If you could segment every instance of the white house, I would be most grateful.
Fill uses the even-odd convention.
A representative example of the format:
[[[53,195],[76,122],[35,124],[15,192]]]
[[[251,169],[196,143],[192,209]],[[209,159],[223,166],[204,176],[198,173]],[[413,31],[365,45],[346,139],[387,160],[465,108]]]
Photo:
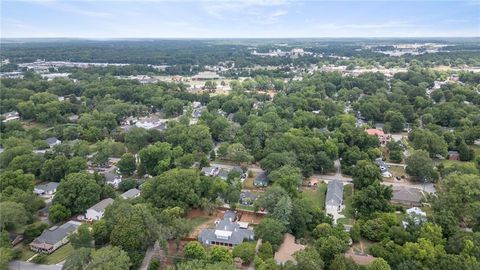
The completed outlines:
[[[2,117],[6,119],[3,120],[4,123],[7,122],[14,120],[19,120],[20,118],[19,113],[15,111],[10,111],[12,112],[9,112],[2,114]]]
[[[104,213],[107,206],[111,205],[114,201],[112,198],[106,198],[89,208],[86,213],[85,216],[86,219],[91,221],[96,220],[100,220],[103,216]]]
[[[59,185],[59,183],[55,182],[48,182],[48,183],[37,185],[34,188],[34,193],[38,195],[45,195],[50,196],[54,195]]]

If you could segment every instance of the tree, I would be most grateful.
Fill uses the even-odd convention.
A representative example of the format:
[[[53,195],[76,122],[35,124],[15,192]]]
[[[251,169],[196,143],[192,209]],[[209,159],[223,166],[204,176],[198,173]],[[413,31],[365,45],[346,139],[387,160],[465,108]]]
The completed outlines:
[[[190,241],[185,247],[183,253],[185,258],[189,260],[204,260],[207,258],[207,254],[205,249],[202,244],[201,244],[197,241]]]
[[[402,152],[397,150],[393,151],[391,151],[389,155],[390,160],[395,163],[399,163],[402,162],[403,158]]]
[[[381,258],[377,258],[367,266],[367,270],[389,270],[391,269],[389,265],[385,260]]]
[[[153,175],[153,176],[158,175],[167,170],[171,167],[174,156],[174,152],[172,148],[171,144],[163,142],[158,142],[153,145],[151,145],[146,148],[142,149],[139,153],[141,163],[145,168],[148,174]]]
[[[281,222],[285,227],[289,226],[293,208],[291,198],[287,195],[286,195],[281,198],[280,199],[276,205],[274,210],[271,217]]]
[[[125,134],[125,143],[130,150],[136,152],[148,145],[148,142],[150,138],[150,135],[147,130],[146,130],[142,128],[132,128],[126,133]]]
[[[119,247],[108,246],[92,252],[91,261],[87,268],[89,270],[108,270],[113,269],[124,270],[128,270],[132,264],[129,257],[127,253],[120,249]]]
[[[142,190],[142,196],[147,202],[151,203],[155,206],[161,208],[180,206],[185,209],[194,206],[198,206],[200,200],[196,189],[200,181],[199,171],[193,169],[172,169],[146,182]]]
[[[397,111],[389,111],[385,113],[385,122],[391,125],[391,132],[398,132],[402,131],[404,126],[405,120],[405,118],[402,113],[401,113]]]
[[[125,153],[121,158],[117,165],[119,169],[121,174],[125,176],[129,176],[133,174],[135,172],[136,168],[136,162],[135,157],[133,154],[129,153]]]
[[[462,174],[452,173],[445,178],[437,188],[437,195],[433,202],[432,206],[434,210],[434,216],[437,221],[441,213],[451,213],[444,216],[455,217],[458,223],[461,223],[468,227],[477,228],[480,226],[478,197],[480,193],[480,179],[478,175],[470,174]],[[452,224],[452,220],[444,218],[442,223],[439,224],[446,229]]]
[[[110,233],[106,223],[105,219],[101,219],[93,224],[92,227],[92,235],[96,246],[99,246],[104,245],[109,241]]]
[[[237,163],[248,162],[252,161],[253,157],[249,154],[245,147],[240,143],[236,143],[229,145],[227,149],[227,159],[228,159]]]
[[[66,168],[66,174],[75,173],[80,172],[87,169],[87,161],[82,157],[73,157],[67,161]]]
[[[233,248],[233,257],[236,257],[241,258],[244,265],[249,265],[253,260],[255,256],[255,245],[254,243],[246,242],[241,243],[243,244],[238,245]]]
[[[371,162],[367,160],[359,160],[353,170],[352,177],[353,182],[356,189],[362,189],[371,185],[377,181],[382,181],[382,176],[379,167]]]
[[[410,156],[406,158],[406,162],[407,166],[405,171],[417,181],[432,181],[436,179],[437,175],[433,168],[433,164],[427,152],[423,150],[415,150]]]
[[[475,156],[474,150],[469,148],[466,144],[465,141],[462,140],[458,147],[459,157],[461,161],[471,161]]]
[[[409,139],[415,149],[419,149],[427,151],[430,157],[435,157],[437,154],[442,156],[446,156],[447,152],[447,145],[444,139],[438,135],[429,131],[430,130],[424,130],[416,129],[409,133]]]
[[[161,264],[160,263],[159,259],[155,258],[153,258],[150,262],[148,266],[147,270],[157,270],[159,269]]]
[[[42,173],[41,174],[43,179],[50,181],[60,182],[60,180],[64,178],[66,174],[67,170],[67,164],[68,160],[64,155],[57,156],[53,159],[46,160],[42,168]]]
[[[360,217],[367,217],[371,216],[374,212],[388,212],[392,210],[392,208],[389,202],[392,196],[392,188],[388,186],[383,186],[378,181],[363,189],[356,192],[353,197],[352,205],[355,209]]]
[[[83,247],[88,248],[92,247],[93,242],[93,238],[90,232],[89,226],[88,225],[84,223],[84,224],[80,225],[76,232],[75,233],[70,235],[69,238],[70,242],[75,249],[78,249]]]
[[[318,253],[314,248],[306,248],[306,249],[295,252],[294,255],[293,255],[297,263],[296,265],[297,269],[308,270],[320,270],[324,268],[324,263],[322,259]]]
[[[260,163],[262,168],[268,172],[271,172],[285,165],[293,165],[297,163],[296,156],[292,153],[287,152],[283,153],[279,153],[275,152],[276,153],[271,153],[267,155],[264,159],[262,159]]]
[[[53,200],[53,204],[60,204],[64,206],[72,212],[72,214],[83,213],[90,207],[99,201],[100,201],[100,197],[101,187],[97,183],[93,175],[86,173],[72,173],[65,177],[58,186],[56,194]]]
[[[296,195],[298,187],[302,182],[303,178],[300,169],[296,167],[289,165],[285,165],[269,173],[268,179],[276,185],[280,186],[291,195]]]
[[[157,220],[153,216],[151,207],[144,204],[131,205],[128,201],[120,200],[121,201],[116,201],[106,209],[103,219],[106,225],[111,245],[120,247],[129,254],[130,259],[133,265],[138,265],[143,258],[144,251],[157,240],[161,240],[160,227]]]
[[[212,263],[221,263],[219,262],[232,263],[233,261],[233,257],[231,251],[226,248],[218,246],[214,246],[211,250],[209,256],[209,261]]]
[[[49,217],[48,215],[49,220],[53,222],[53,223],[57,223],[65,220],[71,216],[71,213],[69,209],[62,205],[57,203],[58,204],[54,204],[49,210]]]
[[[256,201],[254,203],[263,208],[271,214],[274,210],[279,200],[284,196],[288,196],[287,192],[281,187],[279,186],[271,186],[273,187],[268,187],[264,193],[260,195]]]
[[[273,257],[274,256],[273,249],[272,245],[268,242],[262,242],[262,243],[258,250],[257,254],[262,260],[266,260]]]
[[[0,229],[9,229],[21,226],[27,223],[30,219],[29,215],[22,204],[14,202],[9,201],[0,202],[1,215],[0,222]]]
[[[182,100],[175,98],[171,98],[173,99],[170,99],[164,103],[163,108],[164,111],[166,116],[168,117],[180,115],[183,111],[183,105],[184,105]]]
[[[255,238],[260,239],[265,242],[269,242],[272,246],[275,251],[283,241],[283,235],[286,230],[285,226],[279,221],[272,218],[266,218],[262,219],[260,223],[255,227]]]
[[[65,262],[62,267],[62,270],[82,270],[86,269],[90,261],[91,252],[91,248],[80,248],[75,250],[75,252],[72,252]]]
[[[0,173],[0,192],[2,192],[8,187],[12,187],[20,189],[24,191],[32,192],[35,178],[34,180],[34,175],[32,174],[24,174],[22,170],[18,170],[14,171],[4,171]]]
[[[316,241],[315,246],[316,249],[325,263],[329,265],[336,255],[345,252],[348,246],[345,242],[346,241],[340,239],[335,236],[327,236],[329,237],[320,238],[320,239]]]

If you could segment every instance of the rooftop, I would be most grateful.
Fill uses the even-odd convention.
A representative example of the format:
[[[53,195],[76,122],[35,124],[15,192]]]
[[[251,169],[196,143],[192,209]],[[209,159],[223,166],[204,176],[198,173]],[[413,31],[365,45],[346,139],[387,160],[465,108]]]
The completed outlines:
[[[90,209],[95,210],[97,212],[101,212],[105,211],[105,208],[111,204],[113,204],[114,200],[111,198],[107,198],[101,201],[89,208]]]
[[[121,193],[121,197],[125,198],[126,199],[130,198],[134,198],[138,196],[140,194],[140,190],[139,190],[135,188],[134,188],[132,189],[131,189],[127,191],[122,194]]]
[[[79,222],[73,221],[69,221],[59,226],[54,226],[50,228],[43,231],[41,235],[36,238],[32,243],[35,244],[45,244],[54,245],[65,238],[68,235],[73,232],[79,227],[81,223]]]
[[[338,181],[333,181],[333,180],[328,182],[327,188],[326,199],[325,201],[326,205],[338,206],[342,205],[343,197],[343,183]]]

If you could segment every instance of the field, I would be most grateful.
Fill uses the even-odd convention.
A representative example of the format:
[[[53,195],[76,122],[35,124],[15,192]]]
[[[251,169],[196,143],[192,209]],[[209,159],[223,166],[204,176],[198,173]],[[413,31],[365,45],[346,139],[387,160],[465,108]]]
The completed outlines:
[[[65,260],[73,251],[73,246],[69,243],[65,245],[56,250],[55,252],[47,256],[45,263],[48,264],[56,264]]]
[[[318,206],[319,207],[323,210],[325,206],[325,199],[327,187],[327,183],[318,183],[318,186],[315,188],[304,188],[302,193],[304,198],[308,201],[312,203],[312,205]]]
[[[353,192],[353,184],[349,184],[344,186],[343,198],[345,207],[342,211],[341,214],[342,214],[346,217],[345,218],[341,218],[337,220],[338,223],[345,224],[353,224],[354,215],[354,211],[352,206]]]

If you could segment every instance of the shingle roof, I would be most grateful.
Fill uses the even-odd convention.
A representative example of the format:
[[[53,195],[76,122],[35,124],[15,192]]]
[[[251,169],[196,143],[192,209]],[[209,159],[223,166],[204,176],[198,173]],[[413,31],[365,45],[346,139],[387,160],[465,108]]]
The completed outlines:
[[[57,188],[59,185],[59,183],[55,182],[48,182],[48,183],[37,185],[36,184],[35,189],[40,190],[44,192],[52,192],[57,189]]]
[[[49,137],[51,138],[47,138],[46,141],[47,144],[50,145],[57,143],[57,141],[60,141],[55,137]]]
[[[326,205],[337,206],[338,206],[342,205],[343,197],[343,183],[338,181],[332,181],[334,180],[330,181],[329,181],[327,186],[326,201],[325,200]]]
[[[416,188],[402,187],[395,187],[393,191],[392,201],[393,200],[409,202],[413,202],[416,203],[420,202],[423,197],[423,194],[421,190]]]
[[[89,208],[90,209],[94,210],[98,212],[103,212],[107,206],[113,203],[115,201],[111,198],[107,198],[101,201]]]
[[[203,243],[207,243],[211,244],[213,241],[227,244],[236,245],[241,244],[245,240],[253,240],[254,233],[253,230],[241,228],[239,224],[235,220],[235,212],[227,211],[225,214],[223,220],[219,221],[215,229],[205,229],[201,232],[199,236],[199,240]]]
[[[68,235],[73,232],[79,227],[81,223],[79,222],[73,221],[69,221],[57,227],[57,226],[52,227],[43,231],[41,235],[36,238],[32,243],[37,244],[42,244],[46,243],[47,244],[54,245],[65,238]]]
[[[120,195],[124,198],[133,198],[137,196],[139,193],[140,195],[140,190],[139,190],[135,188],[131,189],[127,191]]]

